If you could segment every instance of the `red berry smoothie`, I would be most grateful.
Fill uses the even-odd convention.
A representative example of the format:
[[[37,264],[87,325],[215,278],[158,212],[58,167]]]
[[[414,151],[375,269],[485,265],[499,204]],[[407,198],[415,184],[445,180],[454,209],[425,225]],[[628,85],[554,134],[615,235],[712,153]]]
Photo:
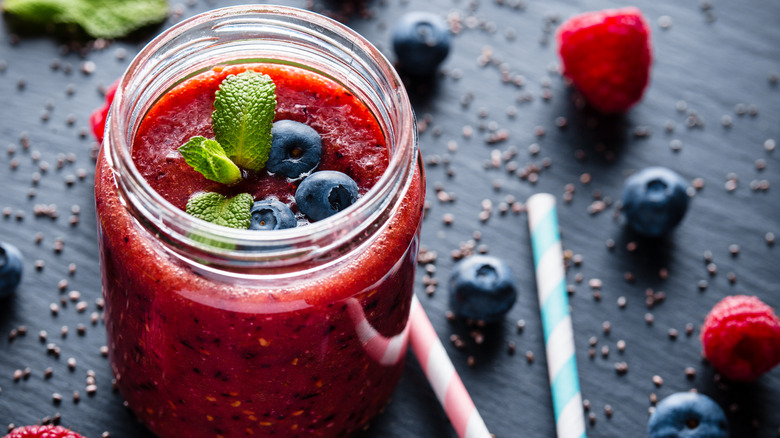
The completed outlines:
[[[404,333],[409,313],[423,205],[424,185],[420,165],[388,224],[369,242],[323,268],[295,276],[276,276],[272,279],[239,276],[230,281],[198,271],[172,253],[128,212],[118,193],[113,174],[101,150],[96,172],[96,196],[109,354],[118,387],[137,417],[160,437],[241,437],[246,436],[325,437],[346,436],[363,427],[387,402],[402,372],[403,360],[384,365],[368,352],[360,338],[354,310],[358,302],[367,321],[380,335],[389,338]],[[195,134],[213,138],[211,118],[215,91],[223,78],[249,68],[245,66],[218,67],[188,79],[163,95],[149,111],[138,129],[132,149],[134,163],[151,187],[175,206],[182,209],[194,192],[214,191],[226,194],[250,192],[257,200],[272,196],[286,202],[297,212],[293,197],[297,183],[262,171],[248,176],[237,186],[229,187],[207,180],[188,166],[175,150]],[[364,195],[386,170],[389,155],[383,133],[373,115],[360,100],[336,82],[300,68],[269,64],[253,64],[248,67],[270,75],[277,88],[277,119],[291,119],[308,124],[323,136],[323,156],[318,170],[337,170],[352,176]]]

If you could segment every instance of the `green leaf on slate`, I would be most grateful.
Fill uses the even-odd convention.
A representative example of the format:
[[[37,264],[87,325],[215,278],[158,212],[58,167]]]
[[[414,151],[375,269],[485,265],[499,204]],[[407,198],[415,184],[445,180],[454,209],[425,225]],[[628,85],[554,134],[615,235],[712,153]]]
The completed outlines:
[[[178,149],[187,163],[207,179],[229,185],[239,181],[241,178],[241,170],[228,158],[220,144],[216,141],[200,136],[195,136]]]
[[[248,229],[251,219],[251,208],[254,202],[253,197],[247,193],[238,194],[230,199],[218,193],[210,192],[203,192],[192,196],[188,201],[186,207],[186,213],[203,220],[227,227],[239,229]]]
[[[235,75],[231,75],[224,79],[216,93],[212,121],[216,139],[233,162],[246,169],[259,170],[265,166],[271,146],[271,132],[276,106],[275,85],[269,76],[252,71],[248,71]]]
[[[136,30],[146,26],[163,22],[168,17],[168,7],[167,0],[4,0],[3,5],[3,12],[13,17],[21,24],[46,29],[53,25],[78,25],[90,36],[96,38],[117,38],[125,36]]]

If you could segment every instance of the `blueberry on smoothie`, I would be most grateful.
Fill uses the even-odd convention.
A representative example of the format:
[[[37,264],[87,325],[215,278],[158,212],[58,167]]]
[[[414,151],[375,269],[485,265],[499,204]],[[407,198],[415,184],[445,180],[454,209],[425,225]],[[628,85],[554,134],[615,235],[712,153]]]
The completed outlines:
[[[648,237],[659,237],[667,233],[673,228],[680,223],[686,212],[688,204],[687,183],[680,175],[669,169],[662,167],[649,167],[638,172],[629,177],[624,184],[622,194],[622,210],[630,227],[639,234]]]
[[[345,209],[357,201],[358,195],[358,187],[355,181],[346,174],[336,171],[319,171],[308,176],[302,181],[295,193],[295,199],[301,211],[312,220],[318,221],[333,215]]]
[[[447,56],[450,49],[450,30],[445,20],[433,13],[425,12],[411,12],[404,15],[396,22],[392,34],[392,41],[399,68],[409,74],[416,76],[429,76],[435,73],[438,67]]]
[[[297,220],[294,214],[288,206],[280,201],[273,199],[268,199],[254,202],[250,212],[251,215],[250,230],[272,230],[292,228],[297,227]]]
[[[4,242],[0,242],[0,298],[10,295],[14,292],[21,280],[23,269],[23,258],[21,253],[18,248],[11,244]]]
[[[322,151],[322,143],[320,135],[311,127],[302,123],[290,120],[280,120],[273,123],[271,148],[266,166],[270,172],[282,174],[290,178],[299,178],[302,174],[312,171],[319,163]]]
[[[515,303],[517,296],[514,277],[508,264],[501,259],[491,256],[473,255],[458,262],[454,267],[449,280],[449,304],[452,311],[457,315],[465,318],[490,322],[496,322],[505,315]]]
[[[648,438],[729,438],[727,418],[719,405],[710,398],[703,394],[691,392],[681,392],[670,395],[660,402],[656,407],[648,422]]]

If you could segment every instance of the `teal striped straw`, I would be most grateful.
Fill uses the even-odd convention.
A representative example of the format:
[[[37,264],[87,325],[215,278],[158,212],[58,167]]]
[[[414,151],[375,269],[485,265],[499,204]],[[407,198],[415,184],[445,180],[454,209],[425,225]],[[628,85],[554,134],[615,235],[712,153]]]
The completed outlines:
[[[555,198],[549,194],[542,193],[531,196],[527,201],[527,207],[539,302],[543,326],[550,384],[558,438],[586,438],[585,421],[577,368],[573,331],[567,294],[562,246],[559,232]]]

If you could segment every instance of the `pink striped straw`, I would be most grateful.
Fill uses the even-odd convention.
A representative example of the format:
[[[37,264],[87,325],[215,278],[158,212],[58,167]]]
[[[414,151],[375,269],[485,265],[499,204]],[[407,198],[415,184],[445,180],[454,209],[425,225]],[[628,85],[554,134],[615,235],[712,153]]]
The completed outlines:
[[[451,422],[459,438],[492,438],[484,422],[455,369],[430,321],[418,299],[414,295],[410,317],[410,341],[411,347],[444,410]]]
[[[354,298],[350,298],[347,302],[347,310],[355,325],[355,329],[359,339],[365,351],[372,359],[385,366],[391,366],[397,364],[404,356],[406,349],[411,324],[407,324],[403,331],[399,334],[391,337],[386,337],[380,334],[367,320],[363,309],[358,300]]]
[[[389,366],[397,364],[404,356],[405,348],[408,341],[445,412],[450,420],[459,438],[488,438],[492,437],[455,369],[431,323],[417,297],[413,296],[409,322],[400,334],[390,337],[383,336],[368,322],[359,301],[354,298],[347,300],[347,310],[355,326],[356,332],[367,354],[382,365]]]

